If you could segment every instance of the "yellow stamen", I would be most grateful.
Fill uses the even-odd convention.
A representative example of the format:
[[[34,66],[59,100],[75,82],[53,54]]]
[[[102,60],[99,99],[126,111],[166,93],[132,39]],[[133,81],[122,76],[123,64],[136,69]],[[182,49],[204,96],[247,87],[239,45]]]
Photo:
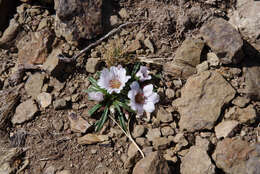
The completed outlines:
[[[121,85],[121,82],[117,79],[113,79],[109,81],[109,85],[110,87],[115,89],[119,89]]]

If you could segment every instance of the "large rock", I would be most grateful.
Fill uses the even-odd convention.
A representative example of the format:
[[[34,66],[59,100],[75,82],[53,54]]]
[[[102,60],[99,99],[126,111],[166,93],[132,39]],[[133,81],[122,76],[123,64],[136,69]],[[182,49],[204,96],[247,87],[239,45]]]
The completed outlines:
[[[0,93],[0,129],[4,129],[8,124],[7,123],[13,115],[16,107],[18,104],[20,100],[20,96],[19,91],[17,88],[12,88],[8,90],[1,90]]]
[[[158,151],[157,151],[149,154],[144,158],[137,163],[133,170],[133,174],[149,174],[147,173],[152,174],[169,174],[171,173],[168,165],[166,160],[160,155]]]
[[[214,164],[212,164],[211,160],[206,151],[198,146],[194,146],[190,148],[188,153],[182,158],[181,169],[181,174],[215,174],[215,168]]]
[[[260,100],[260,62],[252,61],[250,62],[248,62],[243,69],[245,79],[245,83],[246,87],[245,91],[250,98],[254,100]]]
[[[102,12],[101,8],[102,4],[102,0],[87,0],[83,1],[79,0],[73,0],[69,1],[65,0],[55,0],[55,8],[56,12],[55,25],[55,32],[58,37],[64,37],[68,42],[72,43],[77,44],[79,39],[93,39],[98,35],[102,33]]]
[[[237,139],[233,139],[227,138],[222,141],[219,142],[216,147],[215,151],[213,155],[213,158],[218,168],[220,168],[225,172],[229,174],[255,174],[260,173],[260,144],[255,144],[251,145],[250,146],[248,142]]]
[[[238,31],[230,24],[225,20],[221,18],[218,18],[211,21],[203,26],[200,31],[201,35],[204,39],[205,40],[207,45],[215,52],[220,59],[220,61],[224,64],[235,63],[239,63],[243,57],[243,50],[242,52],[243,41]]]
[[[177,78],[182,78],[186,79],[190,76],[196,73],[196,67],[200,62],[201,53],[204,47],[204,43],[202,40],[198,39],[188,38],[182,43],[181,47],[178,48],[175,56],[174,61],[165,64],[163,68],[165,72],[166,72]]]
[[[193,76],[189,78],[184,86],[181,91],[181,98],[179,98],[173,102],[173,106],[177,107],[181,117],[180,118],[179,125],[181,130],[195,131],[202,129],[212,129],[216,121],[219,117],[221,113],[222,106],[226,104],[234,98],[236,92],[222,76],[218,72],[205,71],[198,75]]]
[[[40,73],[36,73],[32,75],[31,75],[27,81],[26,81],[25,85],[25,89],[28,95],[29,95],[36,99],[39,94],[41,93],[41,89],[42,89],[45,78],[45,75]]]
[[[17,107],[14,115],[11,121],[14,124],[20,124],[24,122],[32,119],[35,114],[38,110],[37,106],[33,100],[31,99],[28,100],[22,103]]]
[[[53,36],[51,32],[47,29],[46,29],[39,31],[30,33],[20,40],[17,46],[18,48],[18,62],[21,64],[43,64],[45,61],[46,60],[51,48],[53,40]]]
[[[14,41],[14,40],[18,33],[20,28],[20,24],[14,19],[11,19],[9,25],[5,31],[4,32],[2,36],[1,38],[0,36],[0,47],[2,48],[6,48],[10,46]]]
[[[260,3],[259,1],[251,0],[237,0],[237,10],[235,11],[234,12],[230,18],[229,22],[239,29],[240,32],[245,39],[254,45],[255,45],[258,50],[260,50],[260,37],[259,39],[260,33],[260,18],[259,14],[260,8]]]

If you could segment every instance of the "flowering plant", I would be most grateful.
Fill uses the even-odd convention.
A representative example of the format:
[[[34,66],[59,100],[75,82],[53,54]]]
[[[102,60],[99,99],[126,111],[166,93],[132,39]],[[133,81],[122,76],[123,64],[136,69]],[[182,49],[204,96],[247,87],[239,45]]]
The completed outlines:
[[[135,113],[141,115],[145,112],[150,113],[154,111],[155,107],[154,105],[159,101],[159,95],[154,92],[154,88],[152,84],[149,84],[149,82],[152,78],[147,67],[143,66],[140,66],[140,64],[135,64],[130,74],[127,70],[120,65],[116,66],[112,66],[108,69],[106,68],[102,70],[99,74],[99,79],[97,80],[91,77],[89,79],[91,86],[87,90],[89,99],[100,102],[88,111],[90,116],[99,110],[102,110],[103,112],[100,119],[95,123],[95,130],[98,131],[102,128],[108,117],[118,120],[120,128],[125,132],[128,130],[125,123],[126,119],[123,113]],[[110,117],[109,114],[115,116],[115,118]]]

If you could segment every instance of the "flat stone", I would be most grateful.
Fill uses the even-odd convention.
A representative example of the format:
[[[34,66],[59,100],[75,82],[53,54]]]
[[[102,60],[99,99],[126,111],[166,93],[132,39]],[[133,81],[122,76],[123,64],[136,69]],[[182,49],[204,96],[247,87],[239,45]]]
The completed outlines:
[[[171,113],[167,111],[162,107],[159,107],[159,109],[156,115],[156,117],[159,121],[164,123],[168,123],[173,121],[173,117]]]
[[[209,66],[207,61],[205,61],[201,63],[196,66],[197,72],[198,73],[205,71],[209,69]]]
[[[119,12],[120,17],[123,18],[129,18],[129,14],[127,12],[125,8],[122,8]]]
[[[260,11],[260,2],[252,0],[238,0],[237,3],[236,9],[230,17],[230,18],[229,22],[237,28],[238,28],[240,32],[245,39],[252,44],[255,44],[256,48],[256,49],[260,50],[260,44],[259,46],[260,40],[259,41],[260,31],[260,19],[259,15],[255,15]]]
[[[95,144],[107,141],[109,139],[107,135],[103,135],[91,134],[87,134],[82,137],[79,137],[78,140],[78,144],[85,145]]]
[[[215,128],[216,137],[218,138],[218,139],[223,137],[225,138],[232,132],[234,128],[236,128],[239,123],[238,121],[232,120],[226,120],[228,121],[224,121],[218,124]]]
[[[17,35],[20,28],[20,24],[14,19],[12,19],[11,18],[10,23],[8,27],[4,32],[0,38],[0,48],[6,48],[10,46]],[[2,16],[0,15],[1,16],[0,18],[0,20]],[[1,6],[0,8],[1,10]]]
[[[57,110],[65,109],[67,105],[67,103],[65,99],[63,97],[62,99],[58,99],[53,102],[54,109]]]
[[[215,174],[215,168],[214,164],[212,164],[211,160],[207,153],[207,151],[197,146],[192,146],[189,150],[189,152],[182,158],[181,169],[180,169],[182,174]]]
[[[238,174],[244,174],[246,173],[250,174],[259,173],[260,171],[260,160],[259,162],[260,154],[260,144],[251,144],[251,146],[248,142],[238,139],[234,139],[226,138],[222,141],[218,142],[215,150],[212,156],[218,168],[221,168],[225,173]]]
[[[245,79],[245,86],[246,84],[245,92],[249,98],[253,100],[257,100],[260,101],[260,61],[258,62],[249,60],[249,61],[245,66],[243,69],[243,75]]]
[[[110,24],[111,26],[115,26],[121,23],[122,22],[118,17],[117,15],[113,15],[111,16],[110,17]]]
[[[161,130],[162,135],[165,136],[173,135],[175,132],[170,126],[165,126],[167,127],[162,127]]]
[[[39,31],[30,33],[28,34],[23,38],[19,41],[17,46],[18,48],[18,62],[21,64],[43,64],[47,58],[53,41],[53,36],[52,32],[47,29],[46,29]]]
[[[15,113],[11,121],[14,124],[20,124],[25,122],[26,121],[31,120],[38,111],[37,105],[35,104],[34,100],[30,99],[25,101],[24,102],[17,106]]]
[[[215,53],[211,52],[207,54],[207,60],[210,66],[215,67],[219,65],[220,61],[218,57]]]
[[[171,141],[167,138],[165,137],[157,137],[152,140],[153,146],[155,149],[156,150],[164,150],[168,148],[170,144]]]
[[[235,115],[235,116],[239,121],[241,123],[254,122],[257,117],[256,111],[252,105],[249,105],[248,107],[241,109],[243,108],[237,108]]]
[[[142,125],[136,125],[134,128],[132,136],[134,137],[132,138],[137,138],[143,136],[143,135],[145,131],[145,127]]]
[[[102,0],[89,0],[85,1],[77,0],[72,1],[62,0],[54,0],[54,7],[56,11],[55,22],[55,32],[58,37],[64,37],[67,42],[77,45],[80,39],[93,39],[103,32],[102,21]]]
[[[80,133],[86,133],[86,132],[91,126],[91,124],[86,121],[86,120],[79,116],[74,113],[70,113],[68,116],[68,118],[70,122],[70,127],[73,132]]]
[[[173,89],[169,88],[167,88],[165,92],[165,95],[170,99],[175,97],[175,91]]]
[[[37,97],[41,92],[41,90],[43,86],[45,78],[45,75],[40,73],[34,73],[36,74],[32,74],[26,82],[25,85],[25,89],[28,95],[29,95],[36,99]]]
[[[155,49],[154,51],[154,47],[153,44],[149,38],[147,38],[144,40],[144,45],[148,48],[150,48],[148,49],[152,52],[150,53],[154,53]]]
[[[251,100],[245,97],[241,97],[239,96],[235,98],[232,102],[232,104],[233,104],[242,108],[246,106],[250,101]]]
[[[64,170],[56,172],[56,174],[71,174],[70,170]]]
[[[40,93],[37,97],[37,100],[39,103],[41,107],[46,108],[50,105],[51,105],[52,101],[52,97],[51,94],[44,92]]]
[[[200,137],[201,136],[196,136],[195,143],[197,147],[199,147],[207,152],[209,149],[209,147],[210,143],[208,139]]]
[[[204,24],[200,30],[200,33],[203,38],[206,42],[207,45],[216,53],[220,60],[223,64],[238,63],[241,61],[244,55],[242,50],[243,42],[239,33],[234,27],[225,20],[221,18],[217,18],[205,24]]]
[[[21,97],[19,92],[19,88],[15,87],[7,90],[0,90],[0,129],[4,129],[7,127],[8,123],[13,115],[15,111],[16,107],[20,101],[20,97]]]
[[[86,65],[86,71],[90,73],[95,73],[97,71],[98,65],[100,61],[98,58],[88,58]]]
[[[172,105],[177,108],[180,114],[180,118],[179,125],[181,130],[185,130],[193,132],[194,131],[204,129],[212,129],[215,123],[220,116],[222,107],[233,99],[236,93],[236,92],[228,82],[218,73],[209,71],[205,71],[197,75],[190,77],[187,81],[185,85],[181,90],[181,97],[173,101]]]
[[[137,50],[138,50],[142,47],[140,42],[137,38],[136,40],[132,41],[130,45],[127,47],[126,51],[129,53],[133,53]]]
[[[190,76],[196,73],[196,67],[200,62],[201,53],[205,45],[203,41],[199,39],[187,38],[177,50],[173,61],[165,64],[163,68],[166,73],[168,73],[174,77],[179,78],[187,79]]]
[[[47,59],[44,63],[43,65],[43,69],[50,73],[51,75],[55,77],[59,77],[63,75],[64,73],[65,63],[61,61],[60,60],[58,56],[62,53],[62,52],[60,48],[56,48],[54,49],[53,49],[51,53],[48,55]]]
[[[161,133],[160,128],[155,128],[153,129],[149,128],[147,133],[146,136],[149,141],[152,141],[153,139],[161,136]]]
[[[133,170],[133,174],[143,174],[147,173],[152,174],[167,174],[171,173],[171,172],[166,160],[160,155],[158,151],[154,152],[152,152],[149,154],[144,158],[139,161],[136,165]]]

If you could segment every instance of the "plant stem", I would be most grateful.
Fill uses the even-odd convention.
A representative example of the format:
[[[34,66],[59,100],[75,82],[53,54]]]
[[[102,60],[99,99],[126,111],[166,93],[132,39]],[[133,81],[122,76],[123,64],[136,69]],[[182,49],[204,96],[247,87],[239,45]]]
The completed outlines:
[[[127,128],[129,133],[128,133],[125,131],[124,130],[117,122],[113,117],[109,115],[109,116],[111,119],[123,132],[136,147],[141,154],[143,159],[145,156],[141,149],[140,148],[136,143],[134,139],[132,137],[129,129],[129,125],[131,117],[129,119],[128,123],[128,127]]]

